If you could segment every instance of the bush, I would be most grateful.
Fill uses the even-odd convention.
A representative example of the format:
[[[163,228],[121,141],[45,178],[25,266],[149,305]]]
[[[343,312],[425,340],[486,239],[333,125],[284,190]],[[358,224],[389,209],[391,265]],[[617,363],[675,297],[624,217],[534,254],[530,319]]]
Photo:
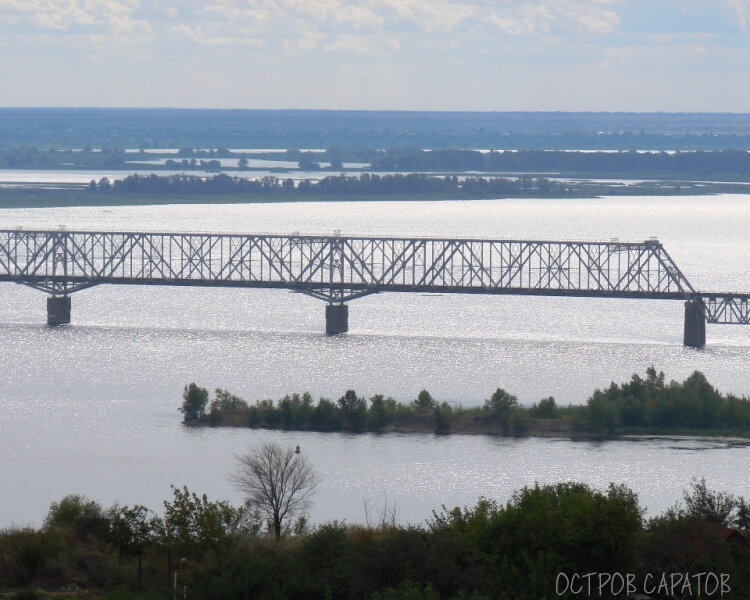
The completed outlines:
[[[39,573],[47,561],[55,556],[61,547],[60,538],[46,531],[36,531],[30,528],[11,528],[0,531],[0,581],[4,581],[12,585],[29,585]]]

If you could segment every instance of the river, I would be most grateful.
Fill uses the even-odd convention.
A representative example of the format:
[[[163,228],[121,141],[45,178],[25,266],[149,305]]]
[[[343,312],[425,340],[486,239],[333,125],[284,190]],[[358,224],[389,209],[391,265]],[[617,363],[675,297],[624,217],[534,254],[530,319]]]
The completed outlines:
[[[316,523],[333,518],[364,523],[367,505],[372,520],[385,505],[395,505],[401,522],[421,522],[442,505],[472,505],[481,495],[505,501],[515,489],[538,482],[585,481],[601,489],[612,481],[632,486],[652,515],[670,506],[695,477],[706,477],[709,486],[750,495],[750,449],[742,444],[702,441],[575,442],[559,439],[502,439],[474,436],[328,434],[183,428],[178,411],[183,386],[192,381],[209,388],[222,386],[252,401],[302,390],[336,399],[349,387],[366,396],[381,392],[407,402],[425,387],[439,400],[476,406],[501,385],[528,404],[552,394],[560,404],[583,403],[595,388],[626,379],[651,365],[680,381],[698,368],[722,391],[750,395],[750,327],[708,325],[706,349],[698,351],[681,346],[683,310],[680,302],[663,301],[385,294],[350,302],[350,334],[333,338],[324,336],[324,303],[284,291],[101,286],[73,294],[73,325],[52,330],[45,326],[45,297],[39,291],[4,283],[0,308],[0,395],[0,476],[6,484],[0,492],[0,526],[41,523],[50,502],[70,493],[82,493],[103,503],[143,503],[158,511],[173,484],[240,504],[242,497],[229,481],[238,456],[260,441],[277,440],[299,446],[323,477],[310,514]],[[640,241],[656,235],[694,286],[702,290],[750,292],[750,195],[725,196],[415,202],[359,202],[28,209],[0,210],[2,227],[184,231],[462,236],[469,237]]]

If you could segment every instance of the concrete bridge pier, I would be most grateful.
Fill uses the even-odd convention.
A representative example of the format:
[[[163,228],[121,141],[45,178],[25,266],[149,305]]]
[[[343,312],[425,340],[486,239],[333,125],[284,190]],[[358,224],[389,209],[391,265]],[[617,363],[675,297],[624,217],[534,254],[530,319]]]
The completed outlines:
[[[71,317],[71,297],[66,295],[64,296],[49,296],[47,299],[47,324],[50,326],[56,326],[70,323]]]
[[[706,326],[706,317],[700,303],[694,300],[687,300],[685,304],[684,333],[684,339],[683,343],[685,347],[701,348],[705,346],[706,340],[705,328]]]
[[[326,333],[330,335],[334,335],[348,332],[348,305],[342,303],[340,304],[326,304]]]

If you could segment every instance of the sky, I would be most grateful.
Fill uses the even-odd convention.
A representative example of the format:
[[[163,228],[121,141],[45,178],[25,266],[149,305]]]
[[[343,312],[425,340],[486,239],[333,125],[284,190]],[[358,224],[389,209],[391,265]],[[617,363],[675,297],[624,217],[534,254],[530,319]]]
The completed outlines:
[[[750,0],[114,0],[0,0],[0,106],[65,106],[447,110],[750,112]]]

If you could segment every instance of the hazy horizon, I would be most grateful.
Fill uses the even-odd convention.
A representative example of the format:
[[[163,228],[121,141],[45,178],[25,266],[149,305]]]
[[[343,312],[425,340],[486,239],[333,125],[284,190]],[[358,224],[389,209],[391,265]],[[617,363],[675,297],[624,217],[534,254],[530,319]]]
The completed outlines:
[[[138,111],[213,111],[236,112],[311,112],[375,113],[476,114],[508,114],[531,115],[539,114],[602,115],[620,114],[631,115],[728,115],[746,116],[750,114],[750,109],[741,111],[646,111],[624,110],[582,110],[578,111],[558,110],[457,110],[448,109],[440,110],[416,109],[367,109],[345,108],[328,108],[278,107],[274,108],[254,107],[168,106],[170,105],[157,106],[73,105],[55,105],[41,106],[22,105],[14,106],[0,106],[0,111],[19,110],[102,110],[125,111],[129,110]]]

